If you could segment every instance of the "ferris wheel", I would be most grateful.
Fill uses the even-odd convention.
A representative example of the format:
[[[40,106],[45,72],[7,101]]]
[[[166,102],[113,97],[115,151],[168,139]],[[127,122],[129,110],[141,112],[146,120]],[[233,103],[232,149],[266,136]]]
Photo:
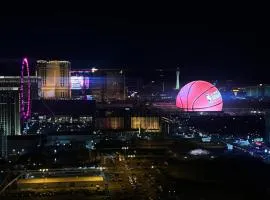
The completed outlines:
[[[30,116],[30,103],[31,99],[30,94],[30,75],[28,62],[27,58],[24,58],[22,62],[21,70],[20,83],[20,107],[21,119],[23,120],[27,120]]]

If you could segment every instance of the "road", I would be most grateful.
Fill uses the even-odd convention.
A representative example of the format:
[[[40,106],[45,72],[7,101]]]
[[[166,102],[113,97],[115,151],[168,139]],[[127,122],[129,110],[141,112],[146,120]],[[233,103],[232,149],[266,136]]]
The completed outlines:
[[[115,194],[119,193],[123,196],[118,198],[128,199],[126,198],[133,199],[159,199],[159,191],[158,187],[161,188],[163,187],[156,181],[162,176],[161,172],[156,165],[155,167],[148,155],[145,159],[141,156],[130,158],[127,157],[122,154],[120,154],[110,162],[105,162],[105,176],[110,177],[108,178],[109,190],[112,195],[110,196],[115,196]]]

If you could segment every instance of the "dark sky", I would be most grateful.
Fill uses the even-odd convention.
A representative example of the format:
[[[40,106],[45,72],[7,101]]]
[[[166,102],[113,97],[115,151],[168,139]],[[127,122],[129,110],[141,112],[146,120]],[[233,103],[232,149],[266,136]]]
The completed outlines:
[[[184,79],[232,79],[237,81],[244,80],[268,80],[267,68],[270,64],[270,43],[267,19],[252,12],[240,13],[234,12],[234,16],[229,12],[225,12],[219,15],[218,11],[212,15],[208,13],[206,18],[203,11],[199,13],[192,13],[181,10],[171,16],[169,11],[150,13],[146,12],[142,14],[138,11],[128,14],[99,14],[88,15],[83,12],[63,12],[59,11],[42,16],[2,16],[0,20],[1,24],[0,41],[0,60],[17,59],[25,55],[33,59],[63,59],[72,60],[72,68],[83,68],[94,65],[110,67],[123,66],[130,71],[147,71],[146,75],[151,75],[150,70],[156,68],[175,69],[177,64],[183,68],[181,72]]]

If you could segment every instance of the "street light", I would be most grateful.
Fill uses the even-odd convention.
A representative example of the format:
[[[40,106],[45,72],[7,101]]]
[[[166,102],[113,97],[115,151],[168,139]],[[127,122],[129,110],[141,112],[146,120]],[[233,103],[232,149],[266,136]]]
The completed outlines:
[[[125,147],[121,147],[123,148],[121,149],[125,151],[125,155],[126,157],[126,152],[129,148],[127,146],[123,146]]]

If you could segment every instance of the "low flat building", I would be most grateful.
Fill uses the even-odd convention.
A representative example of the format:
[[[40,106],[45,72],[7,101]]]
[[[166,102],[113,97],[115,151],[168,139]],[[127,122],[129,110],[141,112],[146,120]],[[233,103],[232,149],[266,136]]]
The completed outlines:
[[[61,189],[65,190],[76,189],[80,189],[99,190],[103,190],[105,189],[104,178],[101,176],[83,176],[79,177],[75,176],[77,177],[55,177],[41,178],[37,178],[19,179],[17,182],[17,186],[19,190],[40,190],[38,189],[47,190],[57,190]]]

